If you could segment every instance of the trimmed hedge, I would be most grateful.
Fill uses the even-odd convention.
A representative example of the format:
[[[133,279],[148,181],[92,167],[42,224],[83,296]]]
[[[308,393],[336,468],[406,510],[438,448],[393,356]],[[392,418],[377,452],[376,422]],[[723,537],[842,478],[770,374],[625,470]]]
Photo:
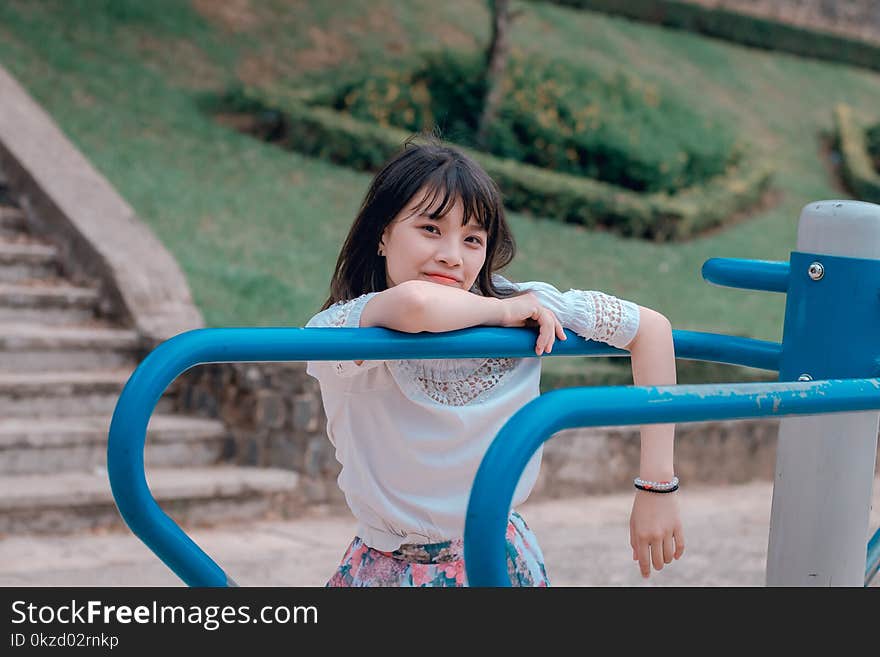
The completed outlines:
[[[880,46],[822,31],[796,26],[720,8],[710,8],[677,0],[628,0],[624,3],[617,0],[542,0],[554,4],[624,16],[635,20],[677,28],[763,49],[786,52],[801,56],[844,63],[880,71]]]
[[[870,156],[873,161],[875,170],[880,172],[880,123],[879,123],[870,127],[866,130],[867,150]]]
[[[833,110],[834,120],[835,140],[841,156],[841,169],[844,180],[859,200],[880,203],[880,174],[874,167],[867,147],[866,132],[853,116],[851,108],[844,104],[839,104]]]
[[[461,150],[480,163],[498,184],[508,208],[596,229],[604,229],[626,236],[665,241],[685,239],[723,222],[728,216],[756,204],[770,183],[773,171],[767,162],[746,156],[734,167],[704,185],[688,188],[673,196],[663,193],[643,194],[594,180],[546,170],[459,146]],[[253,109],[259,107],[265,112],[280,111],[284,118],[285,136],[280,143],[287,148],[360,170],[375,171],[401,149],[411,132],[360,121],[347,114],[324,107],[311,107],[302,102],[302,96],[272,96],[262,92],[242,90],[236,93],[247,95],[247,105]]]
[[[504,92],[497,116],[488,130],[484,152],[548,170],[594,179],[642,193],[663,192],[674,194],[684,188],[703,183],[723,173],[728,165],[735,164],[745,149],[745,143],[738,143],[729,122],[715,116],[703,115],[671,94],[627,72],[617,71],[613,76],[601,76],[590,69],[544,55],[512,53],[502,83]],[[330,106],[362,120],[415,132],[440,130],[452,141],[465,146],[474,146],[485,86],[485,55],[444,51],[423,53],[414,65],[372,71],[364,77],[340,85],[331,102],[311,103]]]

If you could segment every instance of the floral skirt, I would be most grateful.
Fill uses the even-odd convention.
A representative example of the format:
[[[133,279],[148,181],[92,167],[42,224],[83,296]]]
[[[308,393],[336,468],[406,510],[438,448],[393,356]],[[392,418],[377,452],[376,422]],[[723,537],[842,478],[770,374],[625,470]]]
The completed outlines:
[[[430,544],[406,544],[392,552],[379,551],[364,544],[360,537],[355,537],[347,549],[337,570],[327,583],[326,587],[396,587],[458,587],[467,586],[463,555],[463,538]],[[508,572],[512,586],[547,587],[549,583],[541,550],[533,533],[519,514],[514,511],[510,515],[506,532],[507,562]]]

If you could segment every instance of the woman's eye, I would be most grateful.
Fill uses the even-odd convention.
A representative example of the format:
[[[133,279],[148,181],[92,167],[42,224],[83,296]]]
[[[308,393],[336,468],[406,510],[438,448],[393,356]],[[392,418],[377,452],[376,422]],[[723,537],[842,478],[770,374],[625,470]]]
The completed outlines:
[[[439,232],[439,231],[436,226],[432,225],[426,225],[421,228],[425,229],[429,229],[428,232],[432,232],[431,231],[430,229],[437,230],[438,234]]]
[[[472,239],[474,243],[478,245],[482,245],[482,241],[480,238],[471,236],[473,237],[469,238],[470,239]]]

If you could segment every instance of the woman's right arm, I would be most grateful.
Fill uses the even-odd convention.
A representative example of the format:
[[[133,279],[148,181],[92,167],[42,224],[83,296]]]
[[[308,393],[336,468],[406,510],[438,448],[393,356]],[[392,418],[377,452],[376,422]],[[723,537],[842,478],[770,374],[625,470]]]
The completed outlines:
[[[483,325],[511,327],[533,325],[540,329],[535,352],[539,355],[544,351],[550,351],[555,338],[565,339],[563,328],[553,312],[541,305],[533,294],[529,293],[505,299],[480,296],[464,290],[425,281],[412,280],[402,283],[376,295],[365,305],[360,322],[360,327],[379,326],[409,333],[424,332],[444,332]]]

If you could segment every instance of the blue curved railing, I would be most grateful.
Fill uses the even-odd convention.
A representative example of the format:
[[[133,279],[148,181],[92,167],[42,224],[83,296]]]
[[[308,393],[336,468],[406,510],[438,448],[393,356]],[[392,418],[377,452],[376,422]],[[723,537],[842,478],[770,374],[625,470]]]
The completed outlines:
[[[182,333],[157,346],[138,366],[123,389],[111,420],[108,444],[108,470],[112,492],[121,515],[131,530],[186,583],[192,586],[225,586],[231,583],[222,569],[201,550],[158,505],[150,493],[145,477],[144,456],[146,432],[150,417],[163,392],[182,373],[194,366],[208,363],[278,361],[503,357],[534,357],[534,329],[485,327],[438,334],[406,334],[382,328],[246,328],[200,329]],[[772,370],[778,366],[779,344],[752,339],[686,331],[674,331],[676,357],[743,365]],[[600,343],[586,340],[567,330],[568,340],[555,342],[552,356],[629,356],[628,352]]]
[[[234,586],[226,573],[163,512],[150,493],[144,472],[144,448],[149,419],[163,392],[180,374],[201,363],[330,360],[378,360],[436,358],[534,357],[534,329],[481,327],[438,334],[406,334],[382,328],[248,328],[202,329],[182,333],[160,344],[141,362],[124,387],[112,417],[108,442],[108,470],[113,497],[127,526],[189,586]],[[564,427],[664,423],[880,409],[880,378],[827,379],[820,382],[605,388],[573,388],[545,393],[525,406],[504,425],[479,468],[468,507],[464,546],[470,584],[508,586],[503,551],[499,552],[514,487],[530,455],[550,436]],[[780,373],[783,353],[782,344],[755,339],[675,329],[673,336],[676,358],[741,365]],[[719,258],[712,258],[703,265],[703,277],[715,284],[785,293],[792,285],[790,263]],[[586,340],[567,330],[567,341],[556,341],[552,356],[630,356],[628,351]],[[880,530],[869,541],[866,582],[880,569]],[[800,266],[813,255],[792,253],[792,260]],[[862,265],[854,259],[838,259],[842,268]]]
[[[697,421],[880,410],[880,378],[799,382],[685,385],[653,387],[608,387],[572,388],[547,392],[524,406],[509,419],[490,446],[477,472],[468,506],[465,528],[465,565],[470,586],[511,586],[506,563],[505,531],[515,487],[528,461],[541,444],[560,430],[577,427],[677,423]],[[879,556],[875,534],[866,565],[866,582],[877,571]]]

